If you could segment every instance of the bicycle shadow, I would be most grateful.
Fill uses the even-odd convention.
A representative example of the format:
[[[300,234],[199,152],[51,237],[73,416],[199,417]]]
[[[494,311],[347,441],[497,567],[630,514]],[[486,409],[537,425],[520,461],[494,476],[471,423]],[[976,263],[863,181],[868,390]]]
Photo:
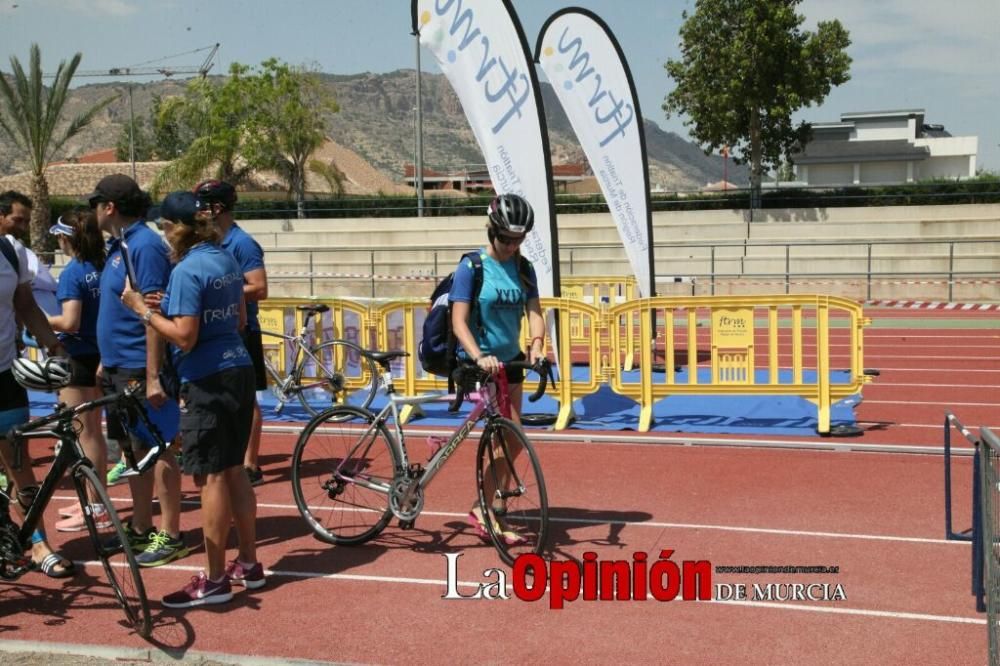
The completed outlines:
[[[549,555],[555,558],[579,561],[582,559],[569,550],[582,545],[613,547],[623,551],[631,545],[621,537],[626,527],[632,524],[647,522],[653,519],[652,513],[637,511],[624,511],[583,509],[574,507],[549,507],[549,528],[548,547]],[[607,527],[606,536],[589,536],[593,528]],[[578,533],[585,530],[589,534],[583,535]]]
[[[19,581],[14,584],[0,587],[0,617],[6,618],[9,623],[0,624],[0,633],[21,631],[21,626],[9,622],[20,614],[44,616],[43,624],[50,627],[63,626],[77,617],[96,610],[110,610],[118,614],[114,624],[131,633],[132,628],[124,619],[118,600],[103,573],[103,568],[99,575],[92,575],[84,568],[84,560],[75,560],[76,572],[73,577],[61,579],[62,584],[57,587],[45,587]],[[44,576],[40,571],[34,575]]]

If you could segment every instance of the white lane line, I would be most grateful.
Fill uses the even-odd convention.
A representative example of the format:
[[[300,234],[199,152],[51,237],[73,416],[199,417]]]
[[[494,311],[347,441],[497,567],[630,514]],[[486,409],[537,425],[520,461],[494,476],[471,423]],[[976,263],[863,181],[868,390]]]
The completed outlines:
[[[716,600],[711,603],[760,608],[765,608],[859,616],[893,619],[898,619],[967,624],[982,625],[988,624],[985,619],[968,617],[935,615],[917,613],[845,608],[826,606],[811,606],[781,602],[773,602]]]

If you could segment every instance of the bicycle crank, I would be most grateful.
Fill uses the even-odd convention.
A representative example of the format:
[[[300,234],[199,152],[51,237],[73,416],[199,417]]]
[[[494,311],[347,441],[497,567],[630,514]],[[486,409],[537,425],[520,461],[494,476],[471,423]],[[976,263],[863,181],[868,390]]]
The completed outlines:
[[[389,505],[394,516],[404,523],[408,522],[411,524],[420,513],[423,508],[424,500],[423,490],[418,486],[410,486],[416,482],[412,479],[407,478],[395,480],[389,495]]]

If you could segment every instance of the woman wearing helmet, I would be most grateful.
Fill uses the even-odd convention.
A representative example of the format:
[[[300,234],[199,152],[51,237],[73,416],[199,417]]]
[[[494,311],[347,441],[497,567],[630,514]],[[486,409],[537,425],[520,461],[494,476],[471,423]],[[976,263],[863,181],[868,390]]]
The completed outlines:
[[[13,481],[13,487],[5,489],[12,498],[19,500],[10,504],[21,513],[30,504],[38,489],[30,458],[24,460],[19,470],[12,469],[13,451],[4,437],[9,430],[28,421],[29,417],[27,391],[15,378],[12,367],[18,356],[16,347],[17,327],[15,316],[19,317],[41,346],[53,355],[66,354],[61,344],[52,331],[44,314],[35,301],[31,288],[32,278],[25,249],[20,243],[6,236],[0,236],[0,298],[0,459]],[[34,566],[50,577],[61,578],[72,575],[74,568],[71,561],[54,553],[45,538],[44,529],[40,526],[32,536],[31,558]],[[9,191],[0,194],[0,221],[6,223],[14,218],[28,218],[32,201],[20,193]],[[49,375],[43,372],[43,379]],[[23,219],[15,222],[26,223]]]
[[[105,262],[105,244],[94,213],[85,207],[64,213],[48,231],[58,239],[60,249],[71,259],[60,273],[56,295],[61,307],[61,314],[48,316],[49,323],[63,341],[71,360],[71,377],[68,385],[60,392],[59,399],[70,407],[101,397],[103,392],[96,378],[96,371],[100,363],[96,332],[96,326],[100,297],[99,278]],[[97,410],[91,410],[79,416],[82,426],[79,439],[85,453],[103,478],[107,463],[107,452],[101,424],[101,413]],[[75,504],[64,513],[65,518],[54,525],[58,531],[79,531],[87,529],[80,504]]]
[[[475,268],[470,260],[464,258],[456,270],[449,299],[452,304],[452,329],[465,355],[485,371],[497,373],[500,363],[526,359],[520,344],[521,318],[527,313],[531,341],[527,359],[532,363],[543,357],[545,325],[540,306],[536,275],[530,262],[521,255],[520,246],[534,225],[533,209],[524,198],[515,194],[504,194],[495,198],[488,207],[487,246],[481,249],[482,283],[479,293],[475,294]],[[524,370],[505,368],[509,389],[512,419],[520,424]],[[476,505],[469,514],[469,520],[479,535],[489,540],[479,509]],[[507,541],[518,539],[517,535],[504,531]]]

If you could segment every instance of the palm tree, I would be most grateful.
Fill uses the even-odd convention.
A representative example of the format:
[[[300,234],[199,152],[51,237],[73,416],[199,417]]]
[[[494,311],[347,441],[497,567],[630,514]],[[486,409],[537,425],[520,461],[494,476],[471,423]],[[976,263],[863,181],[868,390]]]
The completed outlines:
[[[60,62],[50,89],[44,86],[39,46],[32,43],[30,54],[28,75],[15,55],[11,57],[12,81],[0,71],[0,126],[26,157],[31,173],[31,194],[34,204],[31,216],[30,233],[36,248],[40,249],[50,222],[48,185],[45,173],[46,166],[63,147],[68,140],[81,132],[114,98],[105,99],[66,124],[61,123],[70,83],[82,57],[82,53],[77,52],[68,64],[64,61]],[[44,259],[51,261],[51,253],[47,252]]]

